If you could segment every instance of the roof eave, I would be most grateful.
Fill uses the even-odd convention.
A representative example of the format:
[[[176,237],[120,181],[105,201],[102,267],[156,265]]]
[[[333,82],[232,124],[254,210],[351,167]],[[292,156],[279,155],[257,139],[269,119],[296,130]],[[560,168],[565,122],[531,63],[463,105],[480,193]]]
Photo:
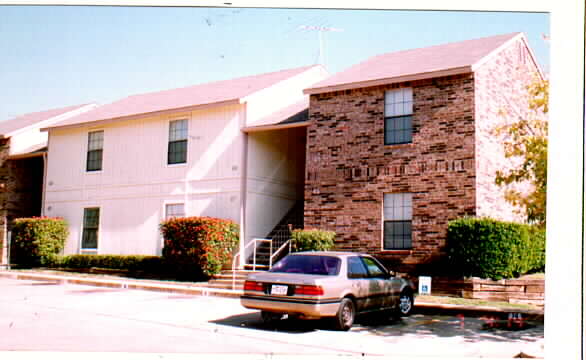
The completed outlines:
[[[302,121],[304,122],[299,122],[283,124],[274,124],[254,126],[246,127],[242,129],[242,132],[247,133],[251,133],[264,131],[279,130],[295,128],[306,127],[310,125],[310,121]]]
[[[96,127],[106,125],[114,122],[139,119],[144,118],[171,114],[212,108],[233,105],[237,105],[242,103],[241,99],[232,99],[213,103],[194,105],[183,107],[150,112],[130,115],[126,116],[102,119],[98,120],[79,123],[63,125],[58,125],[41,128],[40,131],[48,131],[58,129],[68,129],[84,127]]]
[[[396,77],[378,79],[355,82],[329,86],[320,87],[305,89],[303,90],[304,94],[312,95],[329,92],[348,90],[391,84],[403,82],[421,80],[431,78],[463,74],[472,72],[472,67],[468,65],[462,67],[454,68],[422,73],[412,74]]]

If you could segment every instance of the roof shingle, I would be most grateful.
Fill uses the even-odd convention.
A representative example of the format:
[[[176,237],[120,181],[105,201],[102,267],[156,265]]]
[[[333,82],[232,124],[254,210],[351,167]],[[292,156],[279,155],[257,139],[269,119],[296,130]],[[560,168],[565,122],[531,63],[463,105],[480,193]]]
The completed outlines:
[[[361,63],[357,64],[322,81],[305,90],[305,93],[313,94],[330,91],[343,90],[366,86],[372,86],[372,82],[385,83],[391,83],[395,80],[418,74],[432,74],[437,72],[450,70],[463,71],[477,63],[510,40],[520,35],[520,32],[445,44],[384,54],[372,57]]]

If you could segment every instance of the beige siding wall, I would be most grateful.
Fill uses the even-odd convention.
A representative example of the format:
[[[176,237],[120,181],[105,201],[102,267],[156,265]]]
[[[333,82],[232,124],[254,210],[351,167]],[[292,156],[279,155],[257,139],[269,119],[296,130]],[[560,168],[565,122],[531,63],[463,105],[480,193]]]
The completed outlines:
[[[296,103],[304,99],[307,95],[303,95],[303,89],[308,88],[312,85],[324,79],[328,75],[325,69],[320,66],[316,66],[296,76],[276,84],[266,89],[262,90],[247,98],[247,111],[246,126],[264,125],[263,118],[285,107]]]
[[[234,106],[217,109],[109,124],[102,127],[52,131],[50,135],[45,206],[44,211],[46,216],[61,216],[69,220],[71,233],[66,246],[66,253],[78,253],[80,244],[84,207],[100,207],[100,237],[98,253],[139,254],[158,254],[162,243],[157,226],[164,217],[165,203],[185,203],[186,216],[210,216],[226,218],[239,222],[240,192],[242,168],[241,163],[242,135],[240,130],[243,107]],[[167,165],[167,154],[169,121],[184,118],[189,119],[189,131],[187,164]],[[102,171],[91,173],[85,171],[88,131],[104,130],[104,142]]]
[[[303,198],[305,146],[305,129],[294,129],[253,133],[249,135],[249,155],[247,179],[247,240],[257,237],[264,238],[282,218],[294,204],[296,200]]]

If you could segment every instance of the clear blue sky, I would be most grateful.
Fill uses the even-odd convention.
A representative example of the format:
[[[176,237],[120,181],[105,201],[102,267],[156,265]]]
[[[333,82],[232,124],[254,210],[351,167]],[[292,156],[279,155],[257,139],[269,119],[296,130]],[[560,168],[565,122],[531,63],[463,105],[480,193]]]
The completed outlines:
[[[106,103],[134,94],[186,86],[213,81],[313,64],[319,61],[318,32],[299,29],[304,25],[331,27],[344,31],[324,33],[325,60],[329,71],[335,73],[375,55],[401,50],[513,32],[525,32],[543,70],[549,71],[549,44],[542,40],[542,34],[549,34],[549,15],[542,13],[362,10],[329,10],[226,8],[181,8],[69,6],[0,6],[0,121],[20,114],[89,102]]]

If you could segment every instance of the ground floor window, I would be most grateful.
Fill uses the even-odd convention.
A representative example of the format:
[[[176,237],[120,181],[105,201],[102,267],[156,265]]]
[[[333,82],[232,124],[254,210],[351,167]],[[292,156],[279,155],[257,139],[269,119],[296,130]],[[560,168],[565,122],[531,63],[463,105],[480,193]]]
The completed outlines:
[[[185,217],[185,213],[184,204],[182,203],[179,203],[175,204],[166,204],[165,209],[165,219],[176,218],[181,217]]]
[[[383,241],[383,250],[400,250],[412,248],[412,194],[408,193],[393,193],[391,194],[384,194],[384,209],[383,214],[384,218]]]
[[[85,208],[84,211],[82,238],[81,248],[82,252],[93,252],[97,251],[98,245],[98,234],[99,226],[100,208]]]

